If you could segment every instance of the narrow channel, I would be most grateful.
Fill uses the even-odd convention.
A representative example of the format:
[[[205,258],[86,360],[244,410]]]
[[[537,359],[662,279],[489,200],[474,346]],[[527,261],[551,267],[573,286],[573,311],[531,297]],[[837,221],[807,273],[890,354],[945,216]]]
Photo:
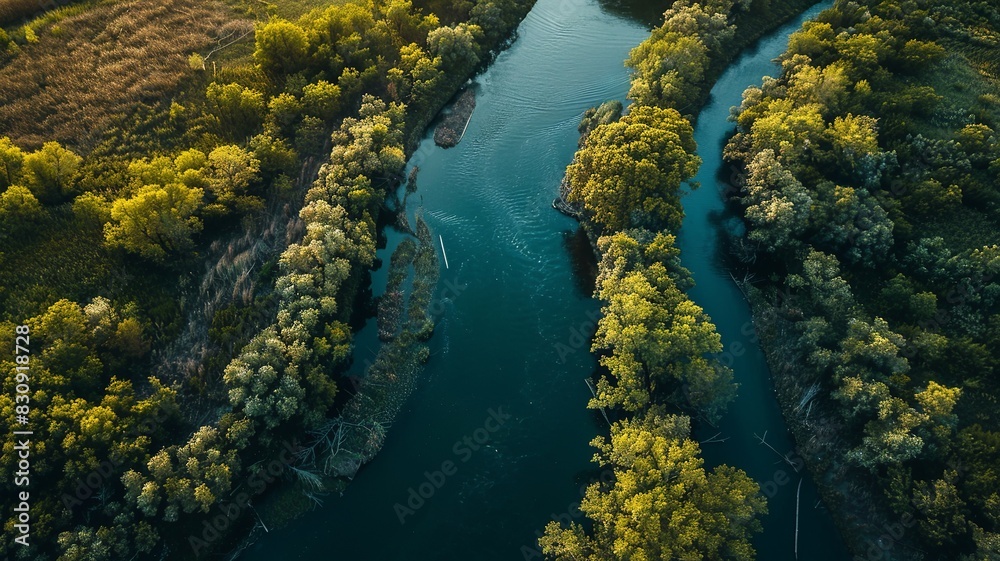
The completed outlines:
[[[519,39],[476,81],[477,107],[461,144],[447,151],[434,146],[429,133],[407,166],[419,166],[418,191],[409,201],[410,213],[419,211],[446,247],[450,266],[442,272],[438,296],[444,310],[431,343],[432,356],[420,385],[390,431],[382,452],[359,472],[342,496],[327,496],[324,506],[261,539],[241,557],[252,561],[343,559],[353,561],[480,561],[533,559],[536,535],[552,517],[567,517],[583,486],[596,476],[589,441],[608,426],[585,407],[590,395],[584,381],[596,367],[586,343],[599,306],[576,279],[586,262],[572,251],[576,223],[548,206],[576,147],[578,119],[586,109],[609,99],[624,100],[630,81],[623,63],[630,49],[647,37],[649,30],[643,19],[612,3],[595,0],[540,0],[519,28]],[[707,462],[737,465],[763,484],[780,468],[773,453],[757,445],[750,433],[768,430],[768,442],[785,452],[790,446],[762,355],[740,330],[751,317],[742,296],[718,262],[714,216],[721,208],[715,180],[729,105],[738,104],[740,91],[776,68],[770,61],[785,47],[789,25],[735,63],[713,91],[713,99],[700,118],[696,136],[705,162],[700,179],[704,187],[684,199],[688,216],[681,234],[682,258],[699,284],[692,296],[715,318],[726,344],[740,340],[749,349],[734,363],[741,394],[718,429],[732,437],[725,444],[705,444]],[[848,558],[833,526],[809,482],[803,487],[799,558],[837,561]],[[791,560],[796,475],[772,498],[764,533],[757,541],[760,560]],[[356,357],[363,363],[370,338],[361,332]],[[400,236],[390,232],[388,247],[378,253],[385,263]],[[373,275],[376,294],[384,283],[384,269]]]

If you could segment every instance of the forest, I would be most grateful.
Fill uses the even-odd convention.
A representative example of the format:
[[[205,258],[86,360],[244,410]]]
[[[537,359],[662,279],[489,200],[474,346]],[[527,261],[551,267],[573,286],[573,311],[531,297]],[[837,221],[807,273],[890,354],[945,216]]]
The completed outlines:
[[[994,3],[966,1],[945,4],[906,0],[899,2],[840,2],[792,36],[780,75],[745,91],[742,105],[733,112],[739,130],[724,151],[736,171],[729,199],[746,226],[746,237],[731,240],[730,254],[746,271],[774,371],[784,373],[777,381],[800,442],[807,441],[813,468],[830,486],[827,496],[848,526],[859,528],[857,550],[863,550],[885,520],[915,519],[918,531],[907,537],[908,552],[897,547],[891,554],[905,559],[917,552],[934,559],[993,559],[1000,555],[998,465],[997,373],[1000,314],[997,297],[1000,151],[996,131],[1000,121],[997,47],[1000,12]]]
[[[0,222],[2,344],[14,349],[15,337],[30,331],[29,392],[32,451],[32,501],[30,546],[3,540],[0,558],[88,560],[154,558],[228,551],[254,523],[253,499],[275,478],[261,470],[279,456],[306,498],[340,474],[322,454],[326,440],[297,441],[360,407],[337,392],[349,363],[352,329],[368,315],[366,273],[374,264],[379,225],[390,219],[383,200],[400,181],[403,164],[426,125],[466,79],[501,49],[531,4],[512,0],[460,2],[394,0],[373,2],[206,3],[167,1],[8,3],[0,14],[0,130]],[[385,360],[397,368],[421,357],[420,344],[434,328],[425,312],[437,268],[426,225],[417,223],[419,245],[399,267],[414,267],[418,278],[402,325],[397,319]],[[15,377],[3,377],[3,432],[15,431]],[[205,520],[235,507],[219,538],[199,541]],[[368,401],[366,415],[399,407],[378,392],[357,394]],[[0,455],[2,470],[14,472],[19,458],[11,440]],[[14,504],[4,501],[5,532],[13,537]],[[253,491],[237,506],[231,496],[249,480]],[[16,497],[13,480],[5,477],[0,493]],[[4,372],[16,369],[13,354],[0,359]]]

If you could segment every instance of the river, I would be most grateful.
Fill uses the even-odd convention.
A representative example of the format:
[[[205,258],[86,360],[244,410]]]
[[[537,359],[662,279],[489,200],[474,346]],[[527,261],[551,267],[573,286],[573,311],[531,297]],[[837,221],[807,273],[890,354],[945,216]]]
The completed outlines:
[[[342,496],[328,496],[324,505],[285,528],[270,531],[241,557],[252,561],[341,559],[353,561],[477,561],[534,559],[535,536],[553,516],[568,519],[583,486],[598,476],[588,441],[608,429],[604,420],[585,408],[590,394],[584,382],[597,364],[586,347],[600,305],[590,297],[576,223],[549,208],[561,178],[576,148],[578,119],[586,109],[609,99],[624,100],[629,84],[624,61],[630,49],[648,36],[648,27],[619,6],[606,6],[595,0],[540,0],[521,24],[518,40],[476,79],[477,107],[461,144],[447,151],[434,146],[429,133],[407,166],[419,166],[418,191],[410,200],[410,211],[421,213],[446,246],[449,266],[443,270],[439,289],[440,317],[423,380],[394,424],[380,454],[359,472]],[[716,224],[710,219],[721,207],[715,179],[721,142],[731,125],[724,118],[745,87],[776,68],[769,60],[785,48],[789,26],[736,62],[720,81],[695,133],[705,161],[700,178],[703,188],[684,198],[687,217],[680,236],[682,259],[700,285],[691,294],[714,318],[727,345],[740,341],[748,350],[734,364],[741,394],[718,429],[731,438],[724,443],[704,445],[707,463],[737,465],[763,484],[782,469],[774,453],[757,444],[751,433],[768,430],[768,442],[784,452],[791,448],[760,351],[740,330],[750,318],[746,303],[715,257]],[[809,483],[803,486],[799,551],[802,560],[839,560],[847,558],[834,527]],[[778,488],[757,545],[762,561],[792,560],[796,474]],[[360,364],[374,351],[371,325],[357,335],[356,361]],[[390,231],[387,248],[378,253],[385,263],[401,235]],[[376,295],[385,281],[385,267],[372,275]]]

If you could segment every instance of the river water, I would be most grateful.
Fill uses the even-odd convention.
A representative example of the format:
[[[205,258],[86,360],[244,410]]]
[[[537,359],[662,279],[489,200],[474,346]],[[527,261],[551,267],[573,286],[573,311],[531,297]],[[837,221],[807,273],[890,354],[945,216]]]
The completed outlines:
[[[568,520],[585,484],[599,477],[588,441],[608,429],[604,420],[585,408],[590,394],[584,381],[596,368],[587,343],[599,306],[580,277],[588,267],[580,252],[575,222],[549,208],[561,178],[576,148],[578,119],[586,109],[609,99],[624,100],[630,82],[623,63],[630,49],[648,36],[648,27],[622,6],[591,0],[540,0],[519,28],[519,39],[476,81],[477,107],[462,143],[448,151],[435,147],[428,135],[407,166],[419,165],[418,192],[410,198],[410,212],[420,212],[447,249],[448,268],[443,270],[438,297],[440,316],[424,378],[393,426],[380,454],[359,472],[342,496],[327,496],[324,506],[285,527],[267,534],[241,558],[256,561],[280,559],[374,561],[478,561],[535,559],[535,536],[553,516]],[[687,217],[680,238],[682,259],[700,285],[691,294],[714,318],[727,345],[740,341],[748,350],[734,362],[741,395],[717,430],[730,437],[725,443],[703,445],[708,464],[728,463],[744,469],[760,482],[773,481],[782,467],[774,453],[756,444],[751,433],[768,430],[768,442],[785,453],[790,447],[761,352],[740,330],[750,319],[748,307],[716,258],[713,214],[721,209],[715,179],[729,105],[738,104],[741,90],[775,69],[770,60],[785,48],[789,27],[734,64],[716,87],[712,102],[701,116],[696,135],[704,160],[700,189],[684,199]],[[795,490],[799,476],[789,469],[789,482],[777,486],[763,535],[756,540],[760,560],[793,560]],[[799,553],[801,559],[836,560],[848,558],[833,526],[807,481],[802,490]],[[375,348],[370,326],[357,336],[356,360],[360,364]],[[388,247],[379,253],[385,263],[401,235],[390,231]],[[372,276],[376,295],[384,284],[385,267]]]

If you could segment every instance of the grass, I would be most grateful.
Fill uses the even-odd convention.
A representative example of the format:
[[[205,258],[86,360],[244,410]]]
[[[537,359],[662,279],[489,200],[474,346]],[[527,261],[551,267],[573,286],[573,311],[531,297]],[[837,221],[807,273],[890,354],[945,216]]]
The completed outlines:
[[[247,15],[251,15],[256,19],[265,20],[272,15],[292,21],[295,21],[312,11],[335,5],[347,4],[353,0],[277,0],[273,1],[261,0],[224,0],[236,10]]]
[[[38,42],[22,46],[20,53],[0,69],[0,129],[22,147],[33,148],[48,140],[56,140],[85,151],[97,141],[95,137],[117,117],[134,112],[139,105],[155,102],[176,91],[193,72],[187,64],[190,53],[206,47],[236,18],[232,11],[219,3],[190,0],[166,0],[156,3],[130,0],[98,5],[82,13],[68,15],[38,30]]]
[[[998,93],[997,84],[982,72],[987,68],[979,64],[979,70],[968,57],[957,49],[949,49],[949,54],[939,63],[934,65],[921,75],[918,85],[928,85],[934,88],[935,92],[944,98],[938,110],[929,118],[914,116],[911,124],[917,132],[928,138],[950,139],[956,128],[961,128],[958,122],[949,122],[941,116],[953,114],[964,120],[970,113],[985,114],[995,123],[998,117],[997,106],[986,101],[989,95]]]

